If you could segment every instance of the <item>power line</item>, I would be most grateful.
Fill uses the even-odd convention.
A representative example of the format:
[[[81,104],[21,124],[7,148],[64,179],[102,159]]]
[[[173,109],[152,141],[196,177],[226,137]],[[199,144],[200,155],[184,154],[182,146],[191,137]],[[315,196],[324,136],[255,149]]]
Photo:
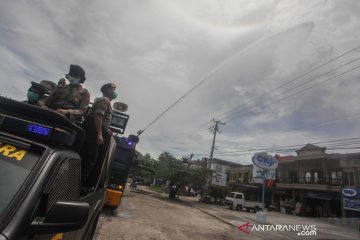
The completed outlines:
[[[339,55],[320,65],[294,78],[289,81],[285,82],[278,86],[266,92],[267,95],[272,92],[277,90],[313,72],[329,64],[354,51],[360,49],[360,46],[358,46],[354,48]],[[246,106],[248,103],[255,102],[256,99],[259,99],[263,97],[256,97],[252,99],[229,110],[217,115],[217,118],[226,114],[234,110],[243,106]],[[336,70],[360,59],[360,58],[357,58],[332,70],[318,76],[317,77],[307,81],[305,83],[315,80],[320,77],[332,72]],[[205,132],[207,129],[200,130],[209,123],[207,122],[200,126],[199,131]],[[294,88],[290,90],[294,90],[296,88]],[[303,86],[304,84],[300,85]],[[281,95],[276,95],[278,96],[282,95],[280,94]]]
[[[352,141],[360,141],[360,137],[355,137],[357,138],[350,138],[340,139],[324,141],[320,142],[315,142],[309,144],[328,144],[332,143],[330,144]],[[288,148],[295,147],[304,146],[304,144],[296,144],[294,145],[282,146],[276,148]],[[256,150],[269,149],[271,148],[256,148],[252,149],[249,150]],[[220,148],[237,149],[245,149],[243,148],[232,148],[217,146]]]
[[[306,91],[306,90],[321,84],[328,81],[345,74],[356,69],[360,67],[360,66],[359,66],[348,70],[333,77],[327,79],[311,86],[300,91],[294,93],[276,101],[269,104],[267,105],[270,105],[276,102],[292,96],[302,92]],[[265,149],[255,149],[247,150],[247,152],[252,151],[269,151],[275,149],[273,148],[269,148]],[[237,152],[235,153],[246,152],[243,150],[241,151],[230,152],[216,153],[217,154],[231,154]],[[281,151],[286,152],[294,151],[297,149],[277,149],[277,151]],[[337,118],[339,119],[333,119],[319,124],[323,124],[328,122],[343,119],[341,118]],[[335,147],[334,145],[333,149],[337,149]],[[355,149],[353,148],[347,148],[350,149]],[[306,126],[304,127],[309,127],[307,126]],[[358,115],[357,113],[356,115]]]
[[[360,113],[360,112],[349,116],[347,116],[341,117],[332,119],[318,123],[310,125],[303,126],[293,129],[286,130],[285,132],[294,131],[302,129],[305,129],[310,127],[319,126],[326,124],[327,124],[341,120],[348,119],[352,119],[356,116],[358,116],[359,118]]]
[[[286,92],[281,93],[277,95],[268,97],[267,99],[272,99],[279,96],[283,95],[289,92],[290,91],[297,89],[299,87],[303,86],[308,83],[313,81],[334,71],[347,65],[356,61],[360,59],[360,58],[356,58],[358,59],[355,59],[334,69],[327,72],[309,80],[297,86],[292,88],[293,89],[286,90]],[[244,112],[244,111],[255,107],[261,104],[260,101],[253,106],[248,107],[242,110],[243,111],[236,112],[239,113]],[[320,84],[314,84],[313,86],[319,85],[325,82],[327,82],[327,80],[325,81],[320,82]],[[309,87],[305,89],[309,89],[313,87]],[[332,80],[333,78],[329,79]],[[338,75],[339,76],[343,74]],[[334,78],[336,78],[335,76]],[[296,95],[295,93],[294,95]],[[269,105],[271,105],[270,103]]]
[[[319,82],[301,90],[284,97],[276,100],[270,103],[265,105],[265,107],[269,106],[273,104],[289,98],[301,93],[302,93],[310,89],[325,83],[341,76],[347,73],[355,70],[359,68],[360,68],[360,64],[359,66],[357,66],[348,70],[337,75],[329,78],[323,81]],[[236,115],[229,119],[227,119],[228,122],[236,119],[243,116],[243,115],[239,114],[254,107],[259,105],[261,103],[258,103],[253,106],[249,108],[246,108],[239,112]]]
[[[236,156],[246,154],[253,154],[256,152],[254,151],[242,151],[244,152],[232,153],[215,153],[215,155],[220,156]],[[352,147],[330,147],[326,149],[328,150],[351,150],[360,149],[360,145]],[[287,153],[296,152],[298,149],[293,148],[295,149],[282,149],[274,151],[277,153]],[[269,152],[273,151],[271,150],[265,150],[263,151]]]
[[[257,41],[256,41],[245,48],[237,52],[224,61],[218,65],[201,79],[199,83],[198,83],[179,98],[172,104],[162,112],[153,120],[142,130],[139,130],[137,134],[140,135],[156,122],[159,119],[178,103],[193,91],[205,82],[214,74],[219,71],[219,70],[230,62],[236,57],[242,54],[257,45],[274,37],[278,35],[283,32],[279,32],[263,38]],[[356,50],[354,49],[355,50],[350,50],[349,52]],[[359,47],[356,48],[360,48],[360,45]],[[342,56],[337,56],[340,57]]]
[[[249,46],[237,52],[227,59],[218,65],[201,79],[199,83],[198,83],[193,87],[189,90],[172,104],[161,113],[142,130],[138,130],[138,136],[148,129],[151,126],[159,119],[178,103],[193,91],[205,82],[214,74],[220,70],[223,67],[233,60],[235,57],[240,55],[260,43],[267,40],[272,39],[270,38],[279,34],[278,32],[278,34],[274,34],[268,37],[263,38],[253,43]]]
[[[353,114],[352,115],[335,118],[328,120],[313,124],[302,126],[293,129],[289,129],[281,132],[284,133],[291,132],[303,129],[312,128],[310,127],[320,126],[336,122],[340,120],[347,120],[354,119],[360,117],[360,112]]]
[[[291,145],[274,147],[258,148],[227,148],[230,149],[239,149],[236,151],[230,151],[218,152],[221,153],[236,153],[246,151],[264,151],[268,150],[268,151],[276,149],[281,150],[286,149],[295,149],[293,148],[304,146],[304,144],[297,144],[295,145]],[[325,141],[317,142],[313,142],[309,144],[318,145],[322,145],[339,146],[343,143],[348,143],[352,141],[354,142],[358,141],[360,144],[360,137],[355,137],[357,138],[338,139]],[[220,148],[226,148],[228,147],[224,147],[218,146]]]
[[[348,62],[329,71],[319,75],[316,77],[306,81],[290,89],[288,89],[284,92],[281,93],[274,96],[270,96],[264,100],[270,99],[273,99],[282,95],[305,85],[310,82],[314,81],[319,78],[325,76],[330,73],[335,71],[339,69],[356,61],[360,60],[360,56],[359,58],[357,58]]]
[[[358,49],[360,49],[360,46],[358,46],[354,48],[344,53],[343,53],[332,59],[302,74],[289,81],[285,82],[282,84],[266,92],[265,93],[265,94],[269,94],[291,83],[323,67],[329,64],[346,55]],[[217,114],[217,118],[220,118],[221,116],[226,114],[236,109],[246,105],[249,103],[254,102],[254,100],[261,98],[262,97],[255,97],[245,103],[239,105],[225,112],[218,115]]]
[[[235,151],[231,151],[217,152],[216,155],[225,156],[237,156],[240,154],[251,154],[257,152],[261,152],[265,151],[266,152],[287,153],[294,152],[305,146],[305,144],[297,144],[299,145],[281,146],[277,147],[261,148],[252,148],[246,149],[244,148],[240,150]],[[343,139],[327,141],[312,143],[310,144],[315,144],[320,147],[326,147],[327,150],[346,150],[359,149],[360,147],[360,138],[350,138],[348,139]]]
[[[156,139],[174,139],[188,137],[194,139],[203,136],[207,131],[208,133],[209,128],[205,129],[199,129],[199,130],[195,132],[190,131],[186,131],[188,132],[183,134],[165,135],[155,136]],[[360,117],[360,112],[347,116],[345,116],[328,120],[318,123],[316,123],[309,125],[302,126],[292,129],[285,130],[285,132],[289,132],[312,127],[319,126],[327,124],[341,120],[346,119],[352,119],[356,117],[356,116]]]

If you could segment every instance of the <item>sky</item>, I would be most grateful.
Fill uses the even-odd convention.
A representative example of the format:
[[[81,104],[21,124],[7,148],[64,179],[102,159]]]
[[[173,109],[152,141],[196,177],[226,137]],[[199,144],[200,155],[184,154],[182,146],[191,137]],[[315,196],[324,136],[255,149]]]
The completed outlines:
[[[155,157],[166,150],[178,157],[194,154],[194,158],[208,157],[213,136],[209,129],[213,124],[212,119],[219,120],[225,123],[216,139],[215,157],[241,163],[249,163],[255,151],[250,149],[268,148],[270,153],[277,153],[279,147],[358,137],[360,112],[359,96],[360,54],[360,2],[356,0],[329,1],[321,0],[303,1],[260,0],[256,1],[246,0],[182,0],[177,1],[155,0],[126,1],[122,0],[34,1],[17,0],[13,1],[0,1],[0,94],[19,100],[24,100],[31,81],[50,80],[56,82],[66,74],[70,64],[77,64],[85,68],[87,80],[84,85],[90,92],[92,100],[100,95],[100,87],[105,83],[112,82],[116,84],[119,95],[117,101],[128,103],[130,119],[125,134],[135,134],[138,130],[143,129],[172,104],[185,94],[189,93],[141,135],[138,150],[143,153],[147,152]],[[357,149],[339,149],[334,152],[349,152]],[[323,64],[321,68],[308,72]]]

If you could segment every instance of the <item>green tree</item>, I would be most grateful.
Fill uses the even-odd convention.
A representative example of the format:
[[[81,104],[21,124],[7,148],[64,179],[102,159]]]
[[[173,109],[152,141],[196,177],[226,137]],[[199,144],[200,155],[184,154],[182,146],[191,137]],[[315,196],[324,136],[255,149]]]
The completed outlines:
[[[214,198],[215,203],[219,201],[220,199],[220,202],[228,195],[229,191],[228,187],[215,185],[210,185],[208,189],[209,193],[210,196]]]
[[[169,194],[169,198],[175,198],[180,189],[184,186],[189,185],[200,187],[205,183],[206,177],[205,173],[203,169],[191,169],[180,160],[176,158],[171,154],[167,152],[164,152],[160,154],[157,168],[155,176],[164,179],[170,180],[171,184],[170,185],[171,187],[176,185],[176,189],[171,189]]]
[[[133,175],[141,176],[142,177],[153,178],[155,175],[156,170],[158,163],[158,161],[153,158],[152,157],[149,153],[144,154],[144,155],[137,151],[137,159],[138,163],[137,164],[131,171]]]

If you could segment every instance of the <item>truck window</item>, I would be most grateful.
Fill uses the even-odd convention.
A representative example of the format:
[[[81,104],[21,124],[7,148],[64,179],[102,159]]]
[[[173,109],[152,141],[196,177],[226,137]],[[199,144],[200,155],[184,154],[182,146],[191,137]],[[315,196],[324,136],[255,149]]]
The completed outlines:
[[[238,199],[242,199],[242,194],[237,194],[235,198]]]
[[[229,193],[228,197],[230,198],[234,198],[235,197],[235,193]]]
[[[40,158],[40,154],[37,154],[28,150],[5,142],[0,139],[0,200],[0,216],[1,216],[24,182],[29,175],[32,169]]]

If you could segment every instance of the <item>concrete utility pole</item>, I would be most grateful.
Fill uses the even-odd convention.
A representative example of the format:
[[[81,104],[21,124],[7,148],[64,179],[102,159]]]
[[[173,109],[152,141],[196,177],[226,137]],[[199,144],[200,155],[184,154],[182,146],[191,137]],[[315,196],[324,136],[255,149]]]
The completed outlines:
[[[208,179],[205,184],[203,194],[203,201],[208,192],[208,187],[211,183],[212,178],[212,174],[210,174],[212,162],[213,160],[214,147],[215,148],[216,135],[219,130],[219,124],[224,125],[226,124],[219,121],[221,120],[217,120],[217,122],[214,118],[213,121],[215,124],[212,128],[214,136],[213,137],[212,145],[210,155],[210,163],[208,168],[209,172],[208,175]]]
[[[216,135],[219,130],[218,125],[218,124],[225,125],[225,123],[221,123],[220,120],[216,121],[215,120],[214,118],[213,121],[214,123],[215,121],[215,124],[213,128],[214,132],[213,140],[210,154],[210,161],[209,170],[211,170],[211,166],[213,158],[213,154],[215,146]],[[212,181],[209,181],[209,185],[211,182]]]

